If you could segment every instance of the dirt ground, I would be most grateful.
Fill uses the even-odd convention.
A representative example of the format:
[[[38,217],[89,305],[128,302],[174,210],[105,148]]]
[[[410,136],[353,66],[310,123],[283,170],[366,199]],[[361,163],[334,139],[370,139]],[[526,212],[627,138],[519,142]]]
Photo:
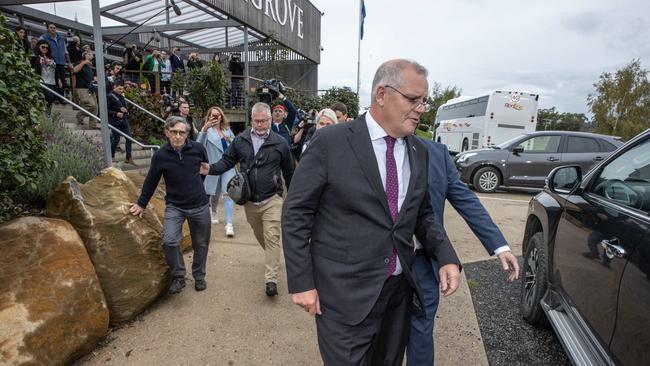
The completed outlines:
[[[187,281],[188,286],[181,294],[164,296],[134,321],[111,332],[106,339],[94,352],[78,361],[78,365],[321,365],[317,344],[314,319],[292,304],[286,290],[286,280],[283,268],[279,288],[280,295],[270,299],[264,294],[263,265],[263,252],[256,242],[246,221],[241,207],[236,207],[235,218],[236,238],[225,238],[223,223],[213,226],[206,280],[209,288],[203,292],[195,292],[191,278]],[[488,365],[470,294],[465,280],[458,293],[442,300],[436,322],[436,365]],[[499,193],[481,196],[482,202],[504,234],[516,255],[520,255],[527,205],[531,195],[522,193]],[[485,250],[458,214],[448,205],[445,216],[445,227],[462,261],[471,262],[490,258]],[[186,266],[191,263],[191,253],[186,255]]]

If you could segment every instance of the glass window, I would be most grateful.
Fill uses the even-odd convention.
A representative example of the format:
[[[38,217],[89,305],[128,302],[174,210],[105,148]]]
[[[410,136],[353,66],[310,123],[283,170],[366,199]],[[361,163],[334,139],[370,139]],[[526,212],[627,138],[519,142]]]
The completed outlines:
[[[523,147],[525,153],[553,153],[557,152],[561,140],[561,136],[555,135],[549,136],[537,136],[526,140],[520,143],[519,146]]]
[[[598,143],[595,139],[586,137],[568,136],[567,153],[585,153],[598,152],[600,151],[600,147]]]
[[[646,140],[618,157],[606,165],[601,172],[593,185],[591,192],[607,199],[612,200],[629,207],[642,211],[646,213],[650,212],[650,138]]]
[[[484,116],[487,109],[488,97],[481,97],[443,107],[436,116],[436,121],[443,121],[453,119],[463,118]]]
[[[603,150],[601,151],[610,152],[615,151],[617,148],[617,146],[609,142],[604,140],[600,140]]]

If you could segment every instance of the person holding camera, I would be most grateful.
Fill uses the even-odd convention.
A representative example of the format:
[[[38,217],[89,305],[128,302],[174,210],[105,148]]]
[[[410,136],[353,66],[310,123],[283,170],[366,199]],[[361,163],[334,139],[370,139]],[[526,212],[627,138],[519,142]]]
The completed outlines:
[[[280,241],[280,221],[283,202],[283,176],[288,189],[293,175],[294,167],[289,147],[285,140],[271,129],[272,121],[270,108],[266,103],[258,102],[252,108],[252,126],[237,136],[218,162],[202,168],[202,172],[212,175],[220,175],[232,169],[236,164],[240,162],[240,171],[244,173],[251,188],[251,196],[248,202],[244,203],[245,214],[257,240],[265,253],[265,291],[267,296],[274,296],[278,295],[277,286],[281,250]]]
[[[203,126],[201,130],[198,134],[197,141],[205,146],[208,156],[208,160],[210,164],[215,163],[221,159],[224,153],[228,148],[235,137],[229,126],[229,121],[220,107],[212,106],[208,111],[205,117]],[[218,205],[220,196],[224,198],[224,212],[226,220],[225,230],[227,237],[234,237],[233,215],[234,207],[234,203],[227,193],[227,185],[230,179],[235,176],[235,169],[233,168],[218,176],[210,175],[205,178],[204,185],[206,192],[210,197],[211,215],[211,220],[212,224],[218,224]]]
[[[119,80],[114,83],[112,92],[107,96],[108,106],[109,123],[114,127],[128,136],[131,136],[128,124],[128,112],[125,99],[123,95],[124,89],[123,82]],[[132,159],[132,151],[131,140],[125,138],[126,158],[125,163],[136,166],[135,162]],[[121,135],[115,131],[112,131],[111,151],[111,155],[114,160],[116,149],[119,143]]]
[[[302,152],[304,152],[307,148],[311,139],[316,131],[324,127],[338,123],[336,114],[333,110],[329,108],[325,108],[319,112],[314,120],[314,126],[309,129],[306,133],[304,142],[302,146]]]
[[[82,107],[92,114],[96,115],[98,110],[97,101],[95,94],[96,90],[96,86],[94,83],[96,80],[92,67],[93,54],[85,52],[81,56],[81,60],[73,67],[73,71],[76,81],[76,92],[80,106]],[[83,112],[79,111],[76,116],[78,124],[83,125],[84,119],[87,115]],[[89,128],[94,129],[98,127],[95,119],[89,117],[88,120]]]
[[[125,67],[125,80],[136,83],[139,83],[139,78],[138,74],[140,69],[140,65],[142,61],[142,57],[140,53],[137,48],[137,44],[132,44],[130,48],[125,49],[123,55],[123,63]]]
[[[281,136],[286,142],[289,147],[291,144],[291,134],[296,116],[297,111],[293,103],[280,92],[278,92],[277,100],[281,101],[281,104],[277,104],[273,106],[273,110],[272,117],[273,121],[272,126],[272,130]]]

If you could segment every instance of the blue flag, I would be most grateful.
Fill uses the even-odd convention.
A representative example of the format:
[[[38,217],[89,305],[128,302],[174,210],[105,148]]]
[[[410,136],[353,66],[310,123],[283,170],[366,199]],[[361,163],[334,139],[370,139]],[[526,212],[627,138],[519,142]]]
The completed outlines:
[[[365,2],[366,1],[362,0],[361,5],[360,27],[360,39],[363,39],[364,33],[364,22],[366,15]]]

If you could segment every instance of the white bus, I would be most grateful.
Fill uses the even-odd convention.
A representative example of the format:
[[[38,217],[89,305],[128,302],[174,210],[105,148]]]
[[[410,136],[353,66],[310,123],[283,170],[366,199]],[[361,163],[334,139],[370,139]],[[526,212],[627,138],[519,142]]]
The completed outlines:
[[[537,110],[539,95],[526,92],[506,91],[495,91],[490,94],[478,97],[459,97],[448,101],[439,108],[436,115],[436,129],[435,140],[446,145],[452,154],[468,150],[489,147],[495,145],[522,134],[535,131],[537,122]]]

